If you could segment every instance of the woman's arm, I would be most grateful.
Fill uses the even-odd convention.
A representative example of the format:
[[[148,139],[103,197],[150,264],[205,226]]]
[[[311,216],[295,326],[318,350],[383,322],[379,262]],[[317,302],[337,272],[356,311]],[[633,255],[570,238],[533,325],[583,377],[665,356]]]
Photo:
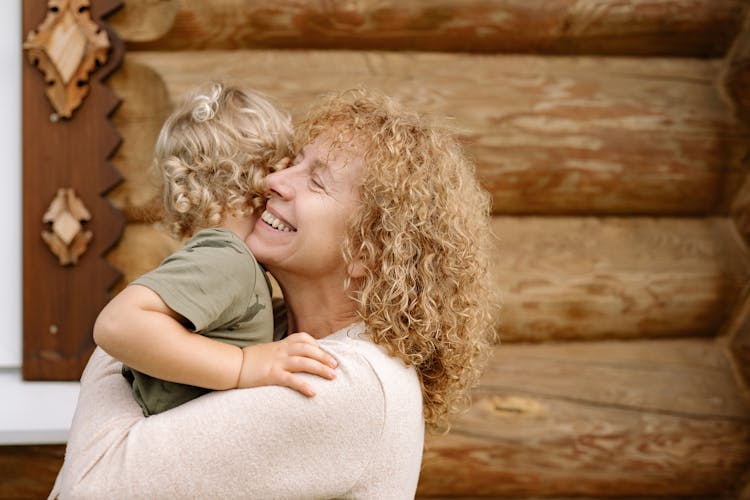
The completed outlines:
[[[384,397],[378,379],[365,359],[358,355],[339,357],[338,378],[329,382],[313,376],[305,376],[319,395],[310,400],[282,386],[211,393],[162,414],[145,418],[131,396],[126,382],[120,375],[120,364],[97,348],[84,373],[77,410],[72,425],[65,461],[51,498],[70,498],[287,498],[310,497],[328,498],[342,496],[355,485],[379,444],[383,425]]]

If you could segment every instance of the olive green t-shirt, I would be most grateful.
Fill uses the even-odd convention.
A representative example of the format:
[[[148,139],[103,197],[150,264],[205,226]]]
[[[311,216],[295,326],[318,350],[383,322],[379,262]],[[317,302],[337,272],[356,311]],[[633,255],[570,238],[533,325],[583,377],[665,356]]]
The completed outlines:
[[[273,315],[269,282],[264,272],[241,239],[231,231],[220,227],[199,231],[179,250],[165,259],[156,269],[135,280],[132,284],[145,286],[157,293],[167,306],[184,318],[184,323],[189,330],[240,347],[273,341]],[[209,389],[160,380],[123,365],[123,374],[131,382],[134,396],[147,416],[167,410],[207,393]]]

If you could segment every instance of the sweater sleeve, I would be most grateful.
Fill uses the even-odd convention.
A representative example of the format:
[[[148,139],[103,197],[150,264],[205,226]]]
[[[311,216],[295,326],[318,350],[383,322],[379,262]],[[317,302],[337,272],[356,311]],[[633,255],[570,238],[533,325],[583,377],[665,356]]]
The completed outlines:
[[[384,396],[379,380],[366,360],[355,353],[335,354],[339,362],[336,379],[331,382],[308,375],[318,395],[309,399],[290,389],[273,386],[210,393],[164,413],[146,418],[130,394],[126,382],[120,375],[120,364],[97,347],[82,377],[80,395],[70,434],[65,460],[50,498],[281,498],[340,497],[355,486],[378,446],[384,423]]]

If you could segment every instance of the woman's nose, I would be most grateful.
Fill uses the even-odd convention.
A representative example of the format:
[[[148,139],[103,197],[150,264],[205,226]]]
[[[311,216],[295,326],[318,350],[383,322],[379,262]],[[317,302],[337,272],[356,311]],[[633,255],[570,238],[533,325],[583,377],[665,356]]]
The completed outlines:
[[[290,199],[293,195],[293,187],[289,177],[290,169],[286,168],[269,174],[267,177],[267,182],[268,188],[271,194],[283,199]]]

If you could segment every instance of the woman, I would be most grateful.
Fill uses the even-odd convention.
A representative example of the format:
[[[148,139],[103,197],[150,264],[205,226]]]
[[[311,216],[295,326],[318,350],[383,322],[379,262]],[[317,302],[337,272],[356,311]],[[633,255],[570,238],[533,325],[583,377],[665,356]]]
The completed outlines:
[[[413,498],[420,470],[424,425],[434,429],[446,428],[447,418],[465,404],[493,335],[489,284],[487,280],[488,196],[478,187],[473,168],[450,133],[405,110],[387,98],[359,89],[329,97],[313,109],[298,131],[299,155],[289,167],[268,177],[270,195],[265,213],[245,242],[281,285],[287,308],[286,332],[308,332],[339,362],[334,381],[301,374],[317,394],[311,400],[287,388],[271,387],[214,392],[160,415],[144,418],[120,374],[120,364],[97,349],[84,373],[64,465],[51,496],[79,498]]]

